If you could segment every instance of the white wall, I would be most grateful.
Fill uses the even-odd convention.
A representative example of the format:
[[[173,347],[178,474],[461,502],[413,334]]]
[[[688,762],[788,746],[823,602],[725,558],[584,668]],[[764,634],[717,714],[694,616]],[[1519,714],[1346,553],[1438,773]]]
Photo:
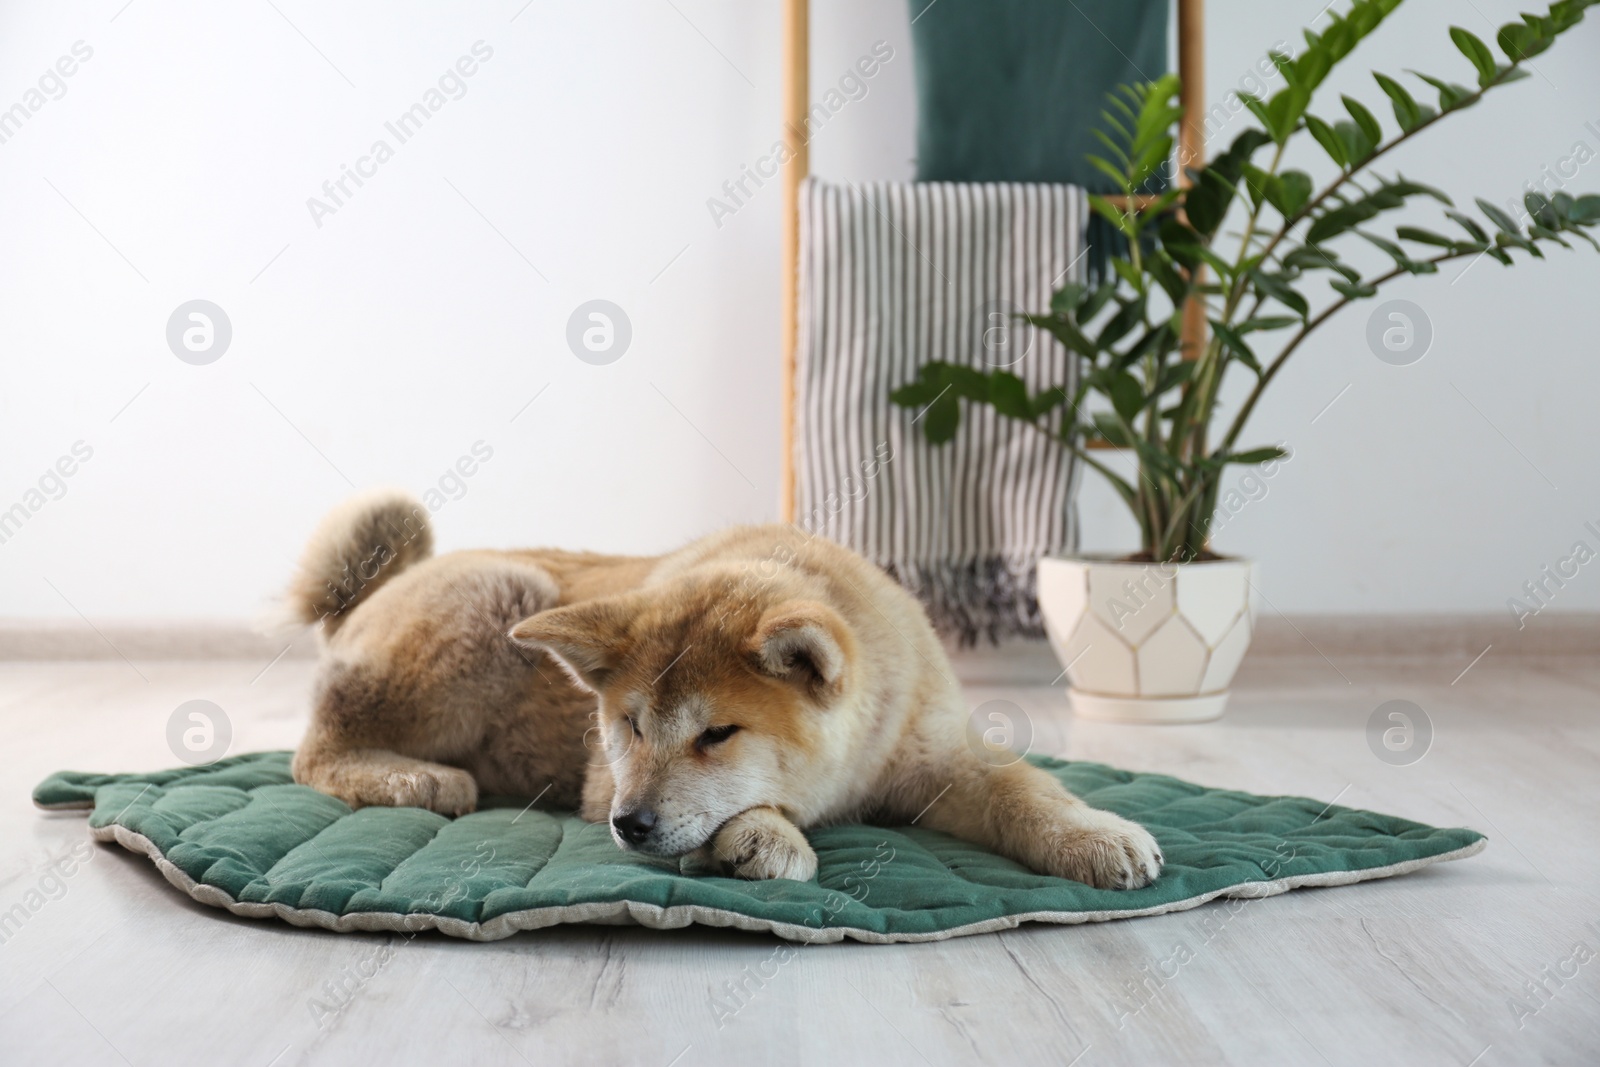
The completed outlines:
[[[480,440],[494,451],[435,517],[443,546],[549,543],[624,551],[659,550],[723,523],[773,517],[777,482],[778,188],[768,184],[718,226],[706,204],[779,136],[778,4],[675,0],[412,3],[39,3],[0,5],[0,108],[9,107],[81,39],[94,53],[0,149],[0,341],[6,354],[0,404],[0,511],[18,501],[79,440],[94,453],[0,550],[0,616],[246,617],[280,584],[312,522],[355,483],[430,488]],[[1600,257],[1590,251],[1508,271],[1490,263],[1397,289],[1426,308],[1438,336],[1421,364],[1390,368],[1366,351],[1363,308],[1333,322],[1264,403],[1254,438],[1289,442],[1296,456],[1226,528],[1220,545],[1264,561],[1266,595],[1283,611],[1495,610],[1600,519],[1594,403],[1600,372],[1591,356]],[[1396,164],[1457,194],[1508,195],[1584,141],[1600,151],[1600,25],[1590,25],[1538,64],[1541,74],[1442,130]],[[814,0],[813,84],[820,94],[882,38],[896,55],[812,143],[816,172],[852,180],[909,178],[915,138],[908,14],[902,0]],[[1265,47],[1317,14],[1321,1],[1214,0],[1209,6],[1211,95],[1230,89]],[[1443,32],[1452,17],[1490,37],[1478,14],[1441,1],[1411,0],[1361,64],[1464,72]],[[597,297],[624,307],[635,332],[627,355],[608,367],[581,363],[564,342],[572,309]],[[206,367],[179,362],[164,339],[169,314],[196,297],[220,304],[234,326],[231,348]],[[481,39],[494,53],[407,144],[384,130]],[[306,203],[383,137],[396,151],[336,212],[315,225]],[[1091,547],[1127,547],[1130,527],[1092,480],[1083,502]],[[1560,593],[1559,608],[1600,608],[1600,564]],[[1600,190],[1600,166],[1589,165],[1572,186]],[[1478,0],[1497,21],[1515,5]]]

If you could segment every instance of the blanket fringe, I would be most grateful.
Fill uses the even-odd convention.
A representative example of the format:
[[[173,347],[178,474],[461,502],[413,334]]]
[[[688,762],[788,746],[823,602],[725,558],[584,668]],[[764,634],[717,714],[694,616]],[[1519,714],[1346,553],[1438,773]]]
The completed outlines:
[[[962,562],[883,564],[885,570],[923,603],[935,628],[943,636],[954,636],[963,647],[975,646],[983,637],[993,644],[1012,637],[1043,638],[1045,633],[1036,598],[1036,559],[1029,557],[991,557]]]

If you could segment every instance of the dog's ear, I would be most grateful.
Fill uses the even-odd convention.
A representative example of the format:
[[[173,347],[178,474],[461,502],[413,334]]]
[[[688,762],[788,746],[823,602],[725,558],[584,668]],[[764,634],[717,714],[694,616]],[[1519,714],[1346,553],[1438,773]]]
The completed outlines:
[[[624,661],[627,650],[626,626],[629,613],[613,599],[599,599],[574,605],[543,611],[516,624],[507,635],[520,646],[546,651],[560,664],[580,687],[596,692],[607,683]]]
[[[820,602],[796,600],[782,603],[766,611],[746,646],[758,669],[763,673],[795,685],[818,701],[836,698],[844,691],[854,644],[847,623],[833,610]]]

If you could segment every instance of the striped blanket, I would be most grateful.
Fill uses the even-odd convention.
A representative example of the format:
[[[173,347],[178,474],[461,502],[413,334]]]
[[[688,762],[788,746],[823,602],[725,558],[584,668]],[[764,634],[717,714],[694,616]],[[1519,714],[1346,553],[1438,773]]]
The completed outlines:
[[[1077,363],[1056,340],[1013,317],[1047,309],[1052,291],[1067,279],[1083,280],[1086,204],[1081,190],[1065,185],[998,183],[919,183],[835,184],[808,178],[801,200],[800,328],[797,365],[799,523],[862,553],[920,596],[937,628],[964,641],[1043,633],[1034,594],[1034,564],[1040,556],[1076,548],[1077,524],[1072,505],[1079,466],[1070,454],[1027,427],[966,404],[960,430],[950,445],[930,446],[919,433],[918,414],[889,404],[890,391],[914,379],[921,364],[935,360],[1011,370],[1034,390],[1076,379]]]

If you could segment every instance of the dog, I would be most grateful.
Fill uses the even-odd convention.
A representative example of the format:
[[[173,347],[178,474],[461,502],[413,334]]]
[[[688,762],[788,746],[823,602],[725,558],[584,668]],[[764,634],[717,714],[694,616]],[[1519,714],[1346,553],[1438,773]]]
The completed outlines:
[[[968,713],[946,655],[920,604],[876,566],[843,547],[787,524],[732,528],[655,558],[548,550],[458,551],[435,557],[427,510],[405,494],[383,491],[353,498],[322,520],[283,601],[294,623],[321,624],[323,644],[309,729],[292,762],[294,778],[351,805],[417,806],[450,816],[473,811],[481,793],[535,797],[608,825],[618,847],[656,857],[695,855],[714,870],[746,879],[812,879],[818,860],[803,831],[834,823],[917,824],[954,835],[1040,872],[1108,889],[1141,888],[1156,879],[1164,858],[1144,827],[1080,801],[1044,771],[1019,760],[983,760],[969,743]]]

